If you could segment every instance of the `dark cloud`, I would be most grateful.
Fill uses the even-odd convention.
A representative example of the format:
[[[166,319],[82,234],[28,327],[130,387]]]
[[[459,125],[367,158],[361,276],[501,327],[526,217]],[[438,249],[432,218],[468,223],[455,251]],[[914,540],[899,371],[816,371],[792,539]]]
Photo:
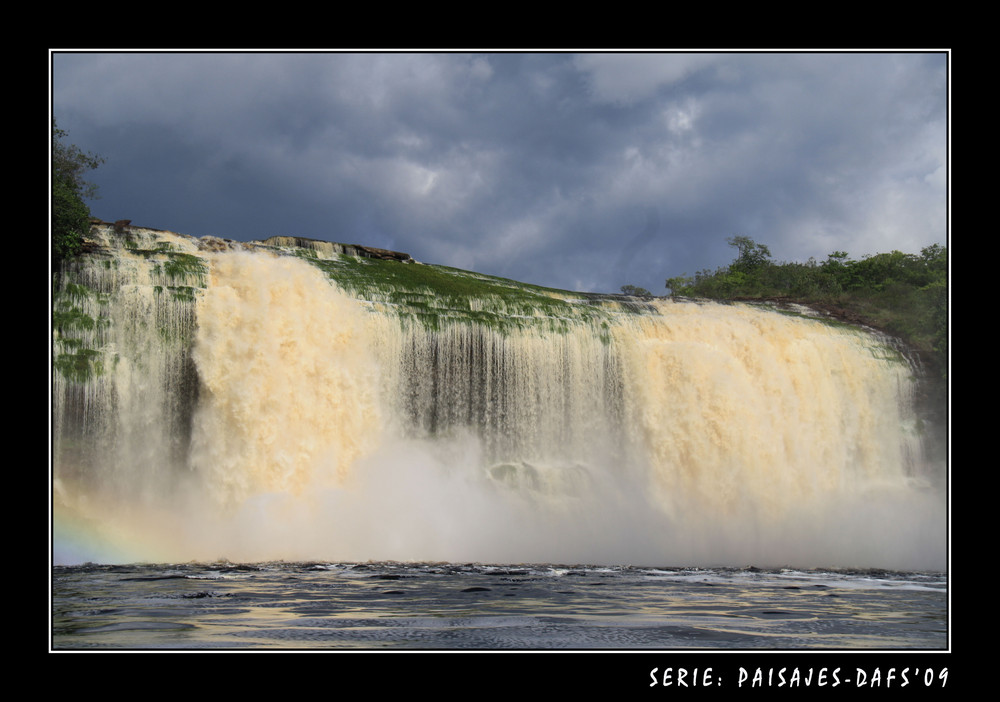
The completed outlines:
[[[91,205],[97,216],[201,236],[208,234],[246,240],[282,233],[396,248],[418,258],[558,287],[611,291],[628,282],[661,293],[665,277],[726,264],[733,257],[724,240],[739,232],[767,244],[777,259],[799,260],[843,249],[856,256],[895,249],[913,252],[946,238],[947,54],[910,53],[532,54],[376,53],[55,53],[53,57],[53,112],[73,142],[108,159],[93,175],[103,197]]]

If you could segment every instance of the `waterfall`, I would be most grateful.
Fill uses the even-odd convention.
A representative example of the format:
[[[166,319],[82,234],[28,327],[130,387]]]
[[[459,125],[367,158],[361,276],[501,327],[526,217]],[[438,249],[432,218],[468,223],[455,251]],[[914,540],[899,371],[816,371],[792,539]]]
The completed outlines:
[[[942,468],[927,460],[913,403],[914,370],[884,339],[861,330],[744,305],[589,298],[412,262],[377,261],[288,237],[245,246],[137,228],[123,233],[96,227],[97,248],[58,274],[53,293],[53,495],[56,556],[71,560],[389,560],[942,569],[946,551]],[[448,289],[431,287],[429,275],[448,276]]]

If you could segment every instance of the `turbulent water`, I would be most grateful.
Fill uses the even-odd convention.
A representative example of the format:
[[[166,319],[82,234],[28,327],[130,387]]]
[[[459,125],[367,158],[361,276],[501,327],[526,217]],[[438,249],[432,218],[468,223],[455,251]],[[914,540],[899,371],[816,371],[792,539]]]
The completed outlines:
[[[308,260],[261,246],[249,251],[166,233],[139,229],[123,237],[104,227],[98,250],[59,276],[53,303],[53,542],[55,563],[229,562],[590,563],[668,567],[866,568],[942,572],[947,559],[943,467],[929,459],[914,402],[914,370],[882,339],[863,332],[746,306],[655,301],[638,306],[560,299],[557,306],[516,304],[517,294],[465,296],[461,310],[440,308],[445,296],[413,286],[405,294],[436,300],[431,311],[398,301],[400,288],[352,288],[347,274],[371,264],[332,250]],[[206,604],[232,596],[230,576],[186,575],[179,597],[207,577]],[[308,572],[310,583],[353,588],[352,570],[333,566]],[[57,571],[59,589],[82,577],[100,589],[116,570]],[[676,576],[630,571],[629,582],[667,584]],[[563,580],[531,570],[529,581],[561,589]],[[643,646],[648,623],[637,621],[627,643]],[[173,640],[214,647],[219,639],[180,634]],[[440,644],[417,623],[407,635]],[[601,623],[586,633],[570,624],[571,636],[600,637]],[[511,626],[528,615],[512,598]],[[416,581],[433,582],[431,571],[420,570]],[[129,587],[121,597],[150,597]],[[565,601],[587,609],[579,593]]]
[[[251,564],[203,564],[57,567],[54,574],[53,646],[60,649],[113,648],[150,649],[392,649],[589,650],[593,649],[942,650],[947,644],[945,580],[941,575],[892,573],[881,571],[764,571],[757,569],[678,569],[590,566],[361,563],[277,563]]]

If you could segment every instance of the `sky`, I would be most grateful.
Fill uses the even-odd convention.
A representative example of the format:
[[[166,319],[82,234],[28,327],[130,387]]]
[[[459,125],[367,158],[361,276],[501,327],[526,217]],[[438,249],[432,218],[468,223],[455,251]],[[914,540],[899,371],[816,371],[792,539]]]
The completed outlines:
[[[89,202],[93,216],[200,237],[208,235],[243,241],[290,235],[404,251],[416,259],[568,290],[615,293],[626,283],[666,295],[665,278],[728,265],[737,254],[726,239],[741,234],[767,246],[776,261],[824,260],[834,250],[856,257],[895,250],[916,254],[932,243],[949,243],[949,55],[946,51],[840,52],[113,52],[51,51],[51,112],[70,143],[106,159],[88,178],[99,187],[100,198]]]

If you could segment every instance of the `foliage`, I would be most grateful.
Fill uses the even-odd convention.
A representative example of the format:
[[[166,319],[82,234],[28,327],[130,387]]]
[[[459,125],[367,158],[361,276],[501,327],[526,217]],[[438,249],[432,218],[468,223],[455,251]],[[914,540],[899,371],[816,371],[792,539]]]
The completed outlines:
[[[644,288],[631,285],[623,285],[620,289],[623,294],[630,296],[648,298],[654,297],[651,292]]]
[[[666,279],[666,287],[670,290],[673,295],[680,291],[691,286],[694,282],[694,278],[684,275],[686,276],[679,276]]]
[[[744,236],[735,236],[726,241],[737,250],[737,258],[728,266],[700,271],[692,278],[685,275],[666,279],[666,286],[675,295],[723,299],[780,299],[824,306],[835,309],[849,318],[897,335],[924,353],[943,376],[947,364],[948,284],[947,248],[937,243],[923,248],[919,256],[895,251],[866,256],[858,260],[851,259],[847,252],[834,251],[821,264],[812,259],[805,263],[773,262],[769,248]]]
[[[375,304],[386,304],[432,328],[455,320],[474,321],[500,331],[536,324],[539,318],[547,318],[554,332],[563,333],[571,328],[570,320],[583,320],[599,323],[606,318],[605,304],[622,305],[621,300],[614,300],[607,295],[559,290],[434,264],[413,263],[345,255],[332,259],[317,258],[314,251],[295,247],[295,254],[323,271],[341,287]]]
[[[52,259],[54,268],[64,259],[77,255],[81,251],[83,235],[88,231],[90,212],[83,200],[97,198],[97,186],[84,180],[84,174],[104,162],[104,158],[83,152],[76,146],[63,143],[66,132],[58,127],[54,119],[52,125],[52,193],[51,197],[52,209],[51,234],[52,238]]]
[[[730,270],[737,272],[743,272],[748,273],[759,269],[769,263],[771,255],[767,246],[754,242],[751,238],[744,236],[735,236],[727,239],[727,243],[738,250],[738,257],[730,266]]]
[[[54,265],[63,260],[78,255],[82,247],[82,235],[89,225],[90,212],[79,196],[68,187],[66,183],[54,179],[52,185],[52,256]]]

